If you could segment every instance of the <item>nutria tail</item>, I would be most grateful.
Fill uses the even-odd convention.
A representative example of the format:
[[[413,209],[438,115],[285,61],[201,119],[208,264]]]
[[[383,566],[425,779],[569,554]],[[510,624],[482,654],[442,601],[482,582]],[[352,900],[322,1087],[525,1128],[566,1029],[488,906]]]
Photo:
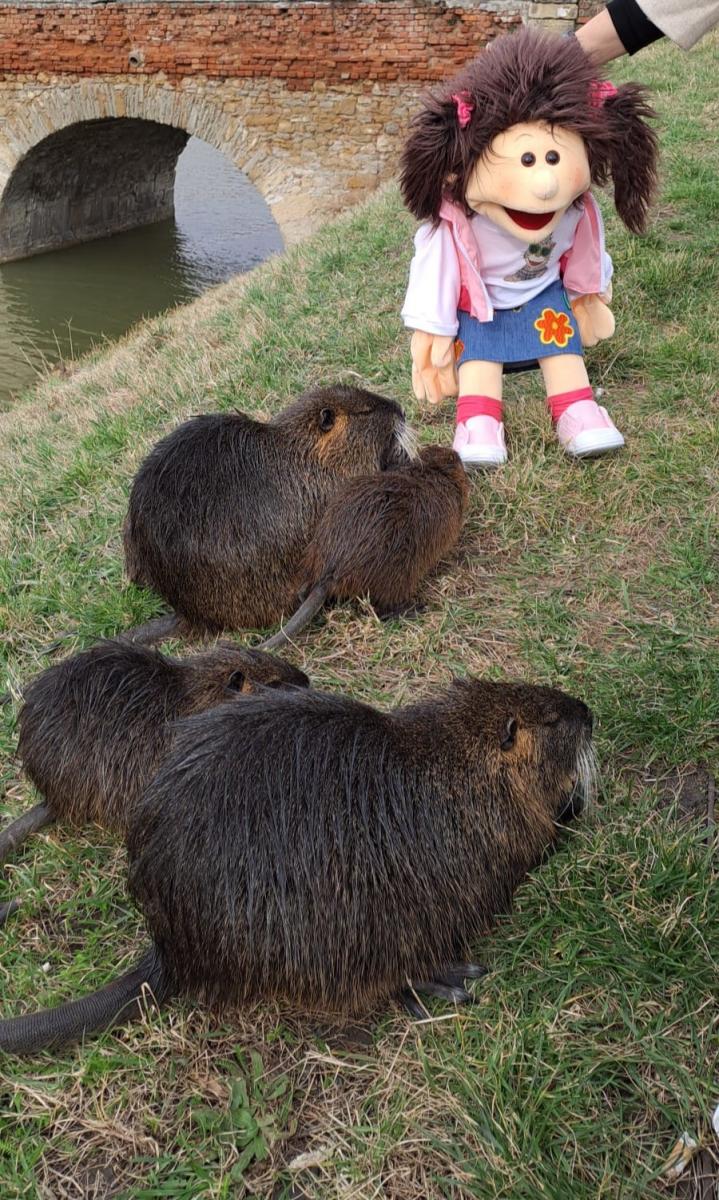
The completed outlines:
[[[109,984],[85,997],[68,1002],[53,1009],[42,1010],[28,1015],[0,1021],[0,1052],[19,1054],[31,1054],[47,1048],[78,1041],[87,1033],[107,1030],[117,1024],[136,1019],[142,1012],[144,998],[149,990],[159,1004],[167,999],[173,990],[156,948],[152,946],[132,969]]]
[[[20,901],[13,899],[11,901],[0,904],[0,927],[2,927],[6,922],[20,907]]]
[[[259,645],[256,649],[263,650],[275,648],[289,641],[311,621],[324,603],[331,589],[331,581],[323,580],[314,587],[301,605],[283,627],[274,635]]]
[[[154,618],[143,624],[123,631],[117,635],[121,639],[148,646],[152,646],[172,637],[180,638],[188,634],[188,628],[185,622],[173,613],[166,616]]]
[[[0,832],[0,865],[4,862],[12,852],[22,844],[28,836],[54,821],[54,815],[46,803],[41,802],[21,815]]]

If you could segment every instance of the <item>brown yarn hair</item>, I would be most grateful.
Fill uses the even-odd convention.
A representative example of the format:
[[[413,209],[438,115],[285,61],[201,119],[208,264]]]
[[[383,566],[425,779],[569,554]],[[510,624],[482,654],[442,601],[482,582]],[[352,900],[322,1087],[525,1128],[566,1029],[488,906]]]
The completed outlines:
[[[613,181],[615,210],[629,230],[637,234],[644,231],[647,213],[656,184],[657,137],[648,120],[656,115],[647,100],[647,90],[634,82],[623,85],[599,107],[592,104],[593,87],[600,78],[577,41],[525,28],[516,33],[500,36],[451,81],[426,95],[422,111],[415,118],[401,158],[401,189],[407,207],[419,219],[438,222],[442,200],[446,197],[473,214],[464,197],[470,174],[497,135],[518,123],[541,122],[573,131],[584,140],[593,184],[601,186]],[[466,128],[460,128],[455,95],[462,95],[474,107]]]

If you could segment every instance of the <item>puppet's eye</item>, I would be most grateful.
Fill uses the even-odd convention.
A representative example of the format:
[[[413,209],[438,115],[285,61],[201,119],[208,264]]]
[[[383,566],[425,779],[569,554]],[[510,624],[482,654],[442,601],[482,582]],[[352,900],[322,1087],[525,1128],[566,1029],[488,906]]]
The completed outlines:
[[[545,156],[545,160],[548,164],[552,165],[556,165],[560,160],[560,156],[557,151],[551,150]]]
[[[523,166],[529,167],[535,164],[536,160],[535,155],[531,152],[524,152],[521,157],[521,162]]]

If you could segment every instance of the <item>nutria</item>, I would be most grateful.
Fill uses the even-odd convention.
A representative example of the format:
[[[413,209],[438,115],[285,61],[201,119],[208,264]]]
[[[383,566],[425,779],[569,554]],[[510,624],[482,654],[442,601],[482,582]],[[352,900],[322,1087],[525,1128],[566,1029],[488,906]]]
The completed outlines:
[[[556,839],[560,822],[578,812],[577,789],[591,765],[591,714],[585,704],[549,687],[457,680],[437,698],[385,713],[351,699],[315,692],[272,692],[179,721],[171,751],[131,814],[128,836],[130,892],[145,918],[153,945],[134,969],[100,991],[56,1009],[0,1023],[0,1049],[23,1052],[74,1039],[137,1013],[140,998],[149,986],[158,1001],[179,993],[217,1004],[272,997],[314,1009],[366,1012],[409,987],[465,1001],[460,978],[481,971],[465,962],[496,915],[509,908],[513,892]]]
[[[412,441],[401,408],[394,402],[355,387],[339,386],[309,391],[267,423],[238,412],[196,416],[158,442],[141,466],[133,482],[124,532],[126,567],[130,581],[155,589],[171,606],[175,616],[156,620],[131,632],[133,638],[156,639],[178,631],[185,633],[268,626],[293,609],[297,602],[298,574],[303,554],[326,503],[342,480],[358,474],[381,470],[406,460]]]
[[[310,686],[305,674],[276,657],[226,643],[184,659],[171,658],[152,649],[116,639],[104,641],[45,670],[27,687],[19,717],[18,755],[27,776],[43,795],[45,800],[16,819],[0,835],[0,863],[32,832],[60,818],[76,825],[94,821],[121,835],[126,831],[129,807],[136,801],[168,747],[173,720],[213,707],[239,694],[249,694],[259,687]]]
[[[315,530],[300,571],[301,592],[308,597],[279,633],[262,643],[261,648],[273,648],[292,638],[309,622],[328,597],[340,600],[367,595],[380,616],[405,610],[414,598],[420,582],[457,544],[470,490],[461,459],[453,450],[433,445],[422,450],[417,461],[393,470],[360,476],[342,485],[330,500]]]

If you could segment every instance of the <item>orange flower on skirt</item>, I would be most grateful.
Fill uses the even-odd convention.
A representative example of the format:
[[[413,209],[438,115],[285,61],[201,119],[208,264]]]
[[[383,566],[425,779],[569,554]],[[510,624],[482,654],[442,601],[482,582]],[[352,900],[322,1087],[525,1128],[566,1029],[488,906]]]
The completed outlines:
[[[540,317],[534,322],[534,326],[540,334],[540,340],[542,344],[547,345],[553,343],[562,348],[567,345],[569,341],[574,335],[575,331],[566,314],[549,308],[544,308]]]

